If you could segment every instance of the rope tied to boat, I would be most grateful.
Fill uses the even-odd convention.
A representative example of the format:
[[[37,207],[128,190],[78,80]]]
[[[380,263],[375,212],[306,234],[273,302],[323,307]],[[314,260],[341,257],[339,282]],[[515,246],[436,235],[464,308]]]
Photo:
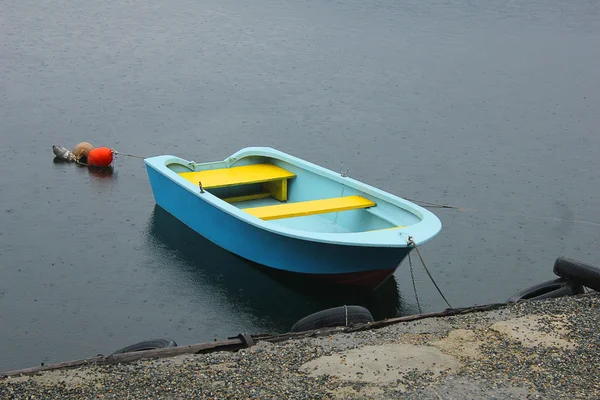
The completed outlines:
[[[120,155],[137,158],[143,159],[147,157],[145,157],[131,154],[119,152],[117,150],[113,149],[111,149],[116,156]]]
[[[453,308],[452,307],[444,295],[432,276],[427,267],[422,256],[418,247],[414,241],[412,236],[408,236],[407,243],[410,246],[414,247],[426,272],[437,290],[449,308]],[[409,260],[410,262],[410,257]]]
[[[405,199],[421,206],[428,208],[439,208],[456,209],[461,211],[466,210],[462,208],[450,205],[436,203],[425,201],[420,200],[416,200],[404,197],[404,199]]]
[[[345,313],[345,326],[348,326],[348,312],[347,305],[344,305]]]
[[[422,313],[422,309],[421,308],[415,281],[412,264],[411,257],[410,253],[409,252],[408,257],[409,264],[413,288],[418,308],[420,314]]]
[[[552,217],[548,217],[529,215],[522,213],[512,213],[508,212],[498,213],[494,213],[483,210],[472,208],[459,207],[445,204],[442,204],[419,200],[418,200],[405,197],[403,198],[425,208],[432,208],[451,209],[463,212],[478,212],[501,217],[512,216],[523,218],[535,219],[567,223],[586,224],[584,225],[600,226],[600,222],[568,219]]]

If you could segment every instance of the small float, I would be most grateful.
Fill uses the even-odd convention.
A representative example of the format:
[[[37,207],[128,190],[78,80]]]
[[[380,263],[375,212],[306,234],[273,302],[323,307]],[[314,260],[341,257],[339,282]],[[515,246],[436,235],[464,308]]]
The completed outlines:
[[[104,168],[110,167],[113,161],[113,156],[116,152],[114,150],[107,147],[95,147],[87,142],[81,142],[76,145],[72,151],[62,146],[54,145],[53,144],[52,149],[56,159],[68,162],[74,162],[81,165]]]
[[[199,163],[168,155],[146,158],[145,163],[156,204],[197,232],[219,246],[248,260],[272,268],[329,280],[338,283],[374,289],[389,277],[412,249],[434,238],[441,230],[441,222],[433,213],[411,202],[338,173],[274,149],[263,147],[244,148],[223,161]]]

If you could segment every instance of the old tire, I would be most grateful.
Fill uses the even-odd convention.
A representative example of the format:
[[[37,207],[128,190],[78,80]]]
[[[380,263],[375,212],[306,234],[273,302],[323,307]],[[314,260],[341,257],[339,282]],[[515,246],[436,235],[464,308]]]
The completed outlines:
[[[559,257],[555,262],[553,271],[556,275],[581,285],[588,287],[597,291],[600,291],[600,268],[594,266],[586,263],[575,260],[562,257]]]
[[[369,310],[361,306],[341,306],[328,309],[306,316],[295,323],[291,328],[291,332],[300,332],[313,330],[328,327],[348,326],[353,325],[370,323],[375,322]]]
[[[139,342],[129,346],[125,347],[114,352],[111,354],[118,354],[134,352],[139,351],[152,350],[165,348],[176,347],[177,345],[174,340],[168,339],[153,339],[150,340]]]
[[[559,278],[552,280],[546,281],[519,291],[508,299],[506,303],[514,303],[529,300],[537,300],[570,296],[583,293],[584,291],[583,286],[574,282],[570,282],[563,278]]]

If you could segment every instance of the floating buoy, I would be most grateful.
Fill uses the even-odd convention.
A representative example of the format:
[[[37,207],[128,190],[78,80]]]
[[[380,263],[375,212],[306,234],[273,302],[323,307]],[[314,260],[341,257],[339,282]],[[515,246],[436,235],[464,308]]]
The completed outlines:
[[[72,152],[77,158],[77,160],[84,161],[88,158],[89,152],[93,149],[93,145],[87,142],[83,142],[79,143],[73,148]]]
[[[54,155],[59,159],[70,162],[72,161],[76,161],[76,156],[71,152],[69,150],[62,146],[53,145],[52,147]]]
[[[113,160],[113,152],[110,148],[104,147],[100,147],[98,148],[94,148],[89,151],[87,158],[87,164],[91,166],[104,167],[109,167]]]

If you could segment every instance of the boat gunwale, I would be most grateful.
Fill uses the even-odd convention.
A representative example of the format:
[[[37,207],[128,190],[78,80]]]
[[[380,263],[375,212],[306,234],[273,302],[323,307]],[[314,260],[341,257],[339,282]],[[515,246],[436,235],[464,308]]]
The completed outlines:
[[[441,229],[441,222],[435,214],[409,201],[349,177],[346,177],[318,165],[269,147],[247,147],[236,152],[222,161],[199,163],[171,155],[163,155],[151,157],[144,159],[146,165],[197,197],[226,213],[244,222],[264,230],[296,239],[340,245],[367,247],[408,247],[408,236],[412,237],[415,244],[420,245],[434,238]],[[371,197],[373,201],[382,200],[415,215],[420,221],[405,227],[349,233],[315,232],[294,229],[271,223],[250,215],[234,205],[228,203],[208,191],[200,193],[198,187],[171,169],[168,165],[177,164],[195,171],[197,167],[215,166],[224,167],[230,167],[240,160],[250,156],[273,158],[293,165],[299,168],[347,186]]]

